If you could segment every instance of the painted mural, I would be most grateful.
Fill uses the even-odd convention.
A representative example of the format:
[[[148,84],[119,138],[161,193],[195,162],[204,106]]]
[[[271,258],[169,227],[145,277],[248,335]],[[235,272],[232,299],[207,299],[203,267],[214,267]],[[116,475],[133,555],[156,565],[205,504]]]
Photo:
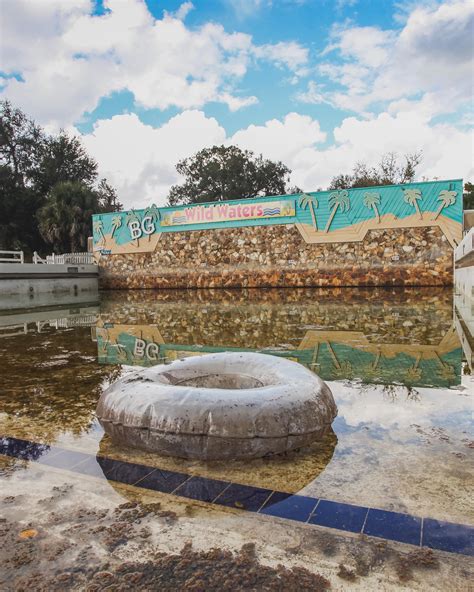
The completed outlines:
[[[362,241],[370,230],[406,228],[439,227],[453,248],[460,241],[462,233],[462,179],[387,186],[316,192],[227,201],[216,204],[198,204],[187,206],[158,208],[154,205],[140,210],[97,215],[93,215],[93,232],[94,252],[103,255],[154,251],[163,233],[252,226],[285,225],[295,225],[306,243],[325,243]]]

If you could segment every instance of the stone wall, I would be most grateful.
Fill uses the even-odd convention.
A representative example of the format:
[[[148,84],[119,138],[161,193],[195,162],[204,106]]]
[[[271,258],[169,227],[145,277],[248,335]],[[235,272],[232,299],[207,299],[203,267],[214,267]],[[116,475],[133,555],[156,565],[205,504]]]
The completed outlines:
[[[404,285],[452,285],[453,250],[439,227],[428,227],[370,230],[363,241],[319,244],[307,244],[294,225],[274,225],[168,233],[162,233],[154,252],[102,255],[100,261],[100,287],[108,289],[173,288],[276,287]]]

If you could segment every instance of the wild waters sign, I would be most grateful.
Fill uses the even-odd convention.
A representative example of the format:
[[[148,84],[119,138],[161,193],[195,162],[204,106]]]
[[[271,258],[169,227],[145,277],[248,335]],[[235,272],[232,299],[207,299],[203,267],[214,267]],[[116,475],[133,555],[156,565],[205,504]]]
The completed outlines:
[[[258,203],[252,203],[248,204],[244,203],[235,204],[223,203],[208,205],[199,205],[176,210],[169,213],[164,216],[161,221],[161,226],[173,226],[205,223],[214,222],[228,222],[244,220],[257,220],[262,219],[295,216],[295,206],[294,201],[270,201]]]
[[[428,227],[433,226],[439,227],[451,246],[455,247],[462,235],[462,179],[452,180],[304,193],[280,196],[233,200],[224,202],[160,208],[154,205],[141,210],[97,215],[93,216],[94,251],[103,255],[154,251],[162,233],[217,229],[234,227],[294,224],[306,243],[338,243],[362,241],[370,230]]]

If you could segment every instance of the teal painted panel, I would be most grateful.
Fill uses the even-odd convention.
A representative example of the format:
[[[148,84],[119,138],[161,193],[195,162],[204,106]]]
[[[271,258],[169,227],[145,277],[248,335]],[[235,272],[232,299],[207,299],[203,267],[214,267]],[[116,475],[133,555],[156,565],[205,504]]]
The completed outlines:
[[[133,242],[131,227],[139,225],[141,234],[139,241],[147,240],[147,232],[154,228],[153,232],[181,232],[210,229],[302,223],[313,225],[312,210],[314,215],[318,229],[330,232],[347,228],[364,221],[379,217],[393,216],[400,220],[407,219],[407,227],[411,216],[421,216],[425,219],[434,219],[438,214],[462,225],[462,197],[463,183],[461,179],[351,189],[339,191],[325,191],[279,196],[261,197],[220,202],[219,204],[237,205],[245,206],[278,201],[295,207],[295,215],[276,217],[203,222],[192,224],[182,224],[174,226],[166,226],[162,224],[163,219],[174,212],[183,212],[188,209],[213,206],[217,204],[197,204],[190,206],[169,207],[159,208],[155,206],[141,210],[97,215],[93,215],[94,239],[94,248],[98,250],[108,234],[118,246]]]

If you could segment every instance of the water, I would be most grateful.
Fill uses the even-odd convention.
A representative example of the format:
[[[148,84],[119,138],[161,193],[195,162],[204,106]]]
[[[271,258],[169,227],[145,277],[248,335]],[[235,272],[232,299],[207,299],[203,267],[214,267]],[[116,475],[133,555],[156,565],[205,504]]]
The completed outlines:
[[[470,376],[463,376],[462,350],[452,322],[452,292],[446,289],[401,290],[366,289],[130,292],[102,292],[100,303],[68,308],[0,314],[0,434],[81,452],[193,475],[319,498],[465,524],[473,523],[469,499],[472,488],[472,434],[470,430],[472,399]],[[339,411],[330,434],[320,443],[282,457],[236,462],[201,462],[163,457],[118,446],[105,436],[93,413],[103,388],[133,366],[147,366],[209,351],[263,351],[294,360],[317,372],[331,386]],[[28,524],[46,524],[48,500],[49,510],[64,503],[72,508],[85,503],[93,513],[127,499],[136,500],[151,495],[108,479],[76,478],[65,470],[0,456],[3,478],[0,486],[3,499],[15,498],[15,509],[8,508],[9,518],[21,522],[26,512]],[[247,527],[248,516],[240,511],[230,524],[226,513],[189,500],[182,506],[170,496],[167,503],[185,521],[191,521],[195,539],[233,542],[250,540],[260,526]],[[161,543],[173,549],[184,534],[170,528],[160,530]],[[91,532],[80,540],[92,542]],[[129,533],[124,540],[132,540],[137,533]],[[214,521],[219,517],[219,537]],[[58,495],[70,483],[71,489]]]

